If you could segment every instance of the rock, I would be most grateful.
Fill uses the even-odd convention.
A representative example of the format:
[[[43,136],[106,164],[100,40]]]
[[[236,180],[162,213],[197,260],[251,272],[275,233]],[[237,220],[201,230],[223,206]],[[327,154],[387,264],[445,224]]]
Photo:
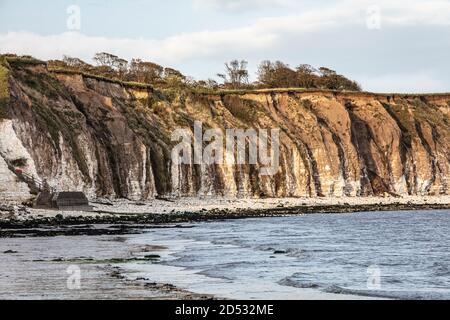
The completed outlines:
[[[13,212],[15,211],[13,206],[1,205],[0,206],[0,211],[9,212]]]
[[[14,254],[19,252],[12,250],[8,250],[3,252],[5,254]]]
[[[143,257],[147,260],[153,260],[161,258],[159,257],[161,256],[154,254],[150,254],[152,255],[146,255]]]
[[[61,262],[66,261],[62,258],[56,258],[51,261],[55,262]]]
[[[186,196],[203,189],[205,194],[220,194],[228,197],[259,195],[263,197],[319,197],[324,194],[332,196],[379,196],[395,193],[408,194],[408,186],[418,182],[415,194],[438,194],[442,190],[448,194],[446,178],[450,176],[450,167],[444,151],[450,148],[448,133],[450,95],[396,95],[394,100],[383,94],[317,91],[313,93],[296,91],[244,92],[240,95],[223,93],[217,101],[216,93],[201,95],[188,95],[174,87],[171,94],[160,92],[154,95],[149,87],[139,88],[122,83],[73,74],[51,73],[43,69],[38,72],[21,64],[11,65],[10,82],[16,84],[10,87],[9,95],[17,97],[4,107],[7,114],[14,114],[14,127],[11,119],[4,119],[0,126],[0,146],[14,151],[14,158],[26,156],[29,167],[39,167],[49,181],[57,181],[62,189],[83,189],[91,196],[137,199],[164,199],[175,193]],[[258,170],[225,169],[219,165],[213,169],[206,166],[203,171],[193,166],[168,166],[172,149],[169,134],[178,127],[181,119],[185,124],[206,120],[205,115],[197,110],[210,109],[212,104],[215,114],[226,114],[230,128],[243,127],[251,128],[263,122],[266,128],[279,128],[284,131],[280,143],[280,175],[263,183],[254,183],[258,179]],[[11,188],[22,195],[22,184],[16,182],[6,163],[0,162],[0,199],[11,194]],[[32,87],[44,104],[33,103],[33,108],[28,108],[30,83],[40,84]],[[208,127],[223,128],[223,118],[207,117]],[[93,203],[112,206],[110,199],[95,199]],[[77,128],[77,139],[73,140],[73,128]],[[58,132],[58,140],[47,133]],[[27,77],[18,76],[24,72],[23,68],[27,69]],[[56,147],[62,152],[48,152]],[[429,170],[435,166],[441,170]],[[362,172],[371,173],[361,177]],[[152,106],[147,105],[152,98]]]
[[[111,200],[107,199],[94,199],[96,200],[92,200],[91,203],[96,204],[106,205],[109,206],[113,206],[114,204]]]

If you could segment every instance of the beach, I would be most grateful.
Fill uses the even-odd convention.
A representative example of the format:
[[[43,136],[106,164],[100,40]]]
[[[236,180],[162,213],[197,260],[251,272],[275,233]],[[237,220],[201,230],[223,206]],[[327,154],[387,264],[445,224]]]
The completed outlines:
[[[182,266],[160,264],[160,259],[179,254],[171,245],[157,238],[147,238],[154,234],[188,233],[199,226],[241,219],[271,223],[272,219],[307,216],[326,216],[335,217],[337,213],[363,212],[370,215],[387,215],[391,212],[398,214],[405,211],[405,217],[412,212],[430,212],[434,210],[450,208],[450,197],[409,197],[405,198],[324,198],[316,199],[300,198],[278,199],[200,199],[196,198],[176,199],[162,199],[145,202],[97,199],[90,202],[95,208],[90,212],[74,212],[34,209],[18,205],[4,204],[0,216],[0,229],[3,278],[2,285],[12,286],[6,289],[11,295],[2,294],[5,299],[26,298],[49,299],[53,298],[134,299],[232,299],[227,291],[220,295],[200,289],[190,291],[183,279],[197,279],[200,283],[209,279]],[[301,294],[297,289],[291,287],[291,279],[286,279],[280,284],[276,284],[278,298],[287,299],[367,299],[365,295],[357,295],[350,292],[320,292],[315,286],[302,288]],[[71,265],[81,266],[85,275],[85,284],[90,290],[76,292],[65,288],[66,270]],[[52,275],[52,280],[35,282],[36,293],[26,287],[26,280],[21,288],[21,273],[39,277],[43,274]],[[278,257],[277,250],[273,249],[266,258]],[[220,280],[216,287],[210,284],[211,289],[221,287]],[[135,242],[142,237],[146,237],[143,243]],[[375,295],[370,298],[387,298]],[[269,298],[258,294],[257,298]],[[152,278],[147,274],[160,275]],[[237,298],[246,298],[244,293]],[[171,275],[177,275],[174,280]],[[146,269],[142,270],[143,263]]]
[[[5,229],[18,229],[42,225],[103,224],[107,223],[114,224],[128,223],[149,224],[160,224],[223,219],[227,219],[321,213],[344,213],[366,211],[383,211],[445,209],[450,208],[450,196],[406,196],[404,197],[344,197],[334,198],[330,197],[316,198],[272,198],[262,199],[206,197],[198,198],[192,198],[156,199],[148,201],[142,201],[94,199],[90,202],[93,207],[93,211],[86,212],[74,211],[63,211],[31,208],[13,203],[5,203],[0,206],[0,228]]]

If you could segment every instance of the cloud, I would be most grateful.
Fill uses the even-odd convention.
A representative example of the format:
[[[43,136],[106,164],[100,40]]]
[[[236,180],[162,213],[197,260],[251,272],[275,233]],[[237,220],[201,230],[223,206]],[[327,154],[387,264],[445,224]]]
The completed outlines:
[[[387,1],[389,0],[344,0],[331,5],[319,4],[319,8],[279,17],[261,18],[248,22],[247,25],[216,31],[203,31],[184,33],[160,39],[126,38],[111,38],[96,36],[89,36],[74,32],[55,35],[41,35],[30,32],[9,32],[0,34],[0,51],[5,52],[12,52],[20,54],[29,54],[42,59],[60,58],[64,54],[76,56],[89,61],[96,52],[107,51],[125,58],[139,57],[167,65],[178,67],[186,65],[186,61],[201,61],[205,66],[208,62],[232,58],[259,57],[264,58],[270,51],[277,55],[284,54],[294,48],[301,49],[297,44],[306,38],[313,42],[303,43],[309,52],[314,52],[315,46],[320,47],[321,38],[317,35],[331,31],[346,30],[341,36],[350,39],[356,33],[351,30],[367,31],[368,8],[374,5],[379,7],[381,16],[381,29],[378,34],[388,38],[389,31],[405,28],[405,39],[411,36],[410,29],[415,26],[449,27],[450,23],[450,1],[432,0],[427,1],[411,0]],[[381,77],[369,78],[357,78],[363,85],[365,89],[380,91],[390,88],[402,91],[412,88],[434,91],[444,89],[444,84],[427,74],[392,74]],[[237,9],[239,5],[237,0],[208,0],[211,5]],[[262,0],[267,5],[284,5],[291,0]],[[339,35],[336,39],[331,39],[328,47],[340,48],[342,40]],[[359,43],[346,42],[349,52],[357,47]],[[389,57],[402,63],[401,56]],[[390,44],[381,38],[379,46]],[[249,5],[257,0],[240,1]],[[333,61],[333,53],[329,52],[329,61]],[[194,0],[199,5],[207,0]],[[447,50],[450,48],[440,46],[438,50]],[[297,56],[301,51],[288,53]],[[401,47],[402,43],[392,45]],[[418,54],[411,51],[411,55]]]
[[[347,15],[343,10],[330,10],[319,13],[308,13],[297,16],[292,16],[273,18],[261,18],[246,26],[216,31],[203,31],[178,34],[161,40],[149,39],[114,38],[90,36],[75,32],[68,32],[57,35],[40,35],[30,32],[9,32],[5,34],[0,34],[0,47],[3,52],[13,52],[21,54],[30,54],[42,59],[60,57],[64,54],[75,56],[89,60],[95,52],[106,51],[119,55],[126,58],[139,57],[150,59],[163,63],[170,63],[179,62],[191,59],[199,59],[217,56],[226,52],[226,55],[244,55],[251,52],[265,50],[275,47],[286,34],[297,34],[329,27],[336,24]]]
[[[296,36],[322,30],[352,25],[362,28],[366,28],[367,8],[375,3],[380,7],[382,28],[416,25],[431,25],[448,26],[450,22],[450,3],[446,1],[432,0],[426,2],[401,0],[394,3],[387,1],[352,0],[342,1],[333,6],[328,6],[319,10],[312,10],[296,15],[268,18],[260,18],[245,26],[216,31],[203,31],[174,35],[161,40],[149,39],[114,38],[88,36],[74,32],[44,36],[28,32],[9,32],[5,34],[0,34],[0,47],[4,53],[8,51],[24,54],[32,54],[41,58],[59,57],[63,54],[69,54],[85,58],[90,57],[97,51],[109,51],[129,58],[135,56],[154,59],[158,61],[170,63],[193,59],[212,57],[222,54],[225,50],[229,55],[236,53],[243,55],[251,51],[270,49],[277,45],[281,39],[292,39]],[[231,6],[238,1],[210,0],[214,3]],[[278,3],[286,0],[264,0],[264,2]],[[248,0],[247,4],[255,1]]]
[[[417,73],[388,74],[372,77],[359,77],[359,79],[364,85],[364,89],[368,91],[385,93],[386,92],[412,93],[443,92],[448,92],[449,90],[448,85],[435,77],[433,74],[425,72],[421,72]]]
[[[64,53],[84,57],[100,50],[119,54],[125,57],[137,56],[148,57],[165,62],[181,61],[192,58],[202,58],[216,55],[225,50],[231,54],[235,52],[244,53],[255,50],[263,50],[275,46],[278,40],[288,33],[301,33],[338,25],[341,21],[349,17],[349,12],[343,9],[334,9],[324,10],[317,12],[308,12],[304,14],[291,16],[259,19],[246,26],[217,31],[204,31],[180,34],[160,40],[94,37],[72,32],[55,35],[44,36],[28,32],[9,32],[5,34],[0,34],[0,47],[4,51],[18,52],[24,54],[33,54],[41,58],[60,56]]]
[[[235,11],[251,10],[255,10],[263,8],[288,7],[295,4],[295,0],[193,0],[193,5],[194,9],[199,10],[219,10],[237,12]]]
[[[425,25],[450,26],[450,2],[445,0],[413,1],[395,1],[389,2],[384,0],[379,2],[378,0],[382,15],[382,19],[389,25],[396,26]]]
[[[21,54],[29,54],[42,59],[53,59],[66,54],[89,60],[96,52],[105,51],[127,58],[140,57],[163,63],[174,63],[194,58],[197,59],[214,56],[225,50],[230,53],[237,52],[243,53],[248,51],[264,49],[274,44],[276,36],[270,33],[260,34],[257,28],[247,27],[249,28],[233,29],[225,31],[212,32],[208,31],[179,35],[160,40],[94,37],[75,32],[69,32],[57,35],[44,36],[28,32],[9,32],[5,34],[0,34],[0,47],[3,53],[9,52]]]

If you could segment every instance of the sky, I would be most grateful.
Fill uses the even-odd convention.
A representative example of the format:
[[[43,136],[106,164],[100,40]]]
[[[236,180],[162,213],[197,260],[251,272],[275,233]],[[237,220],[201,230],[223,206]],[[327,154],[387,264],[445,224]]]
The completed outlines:
[[[224,62],[234,59],[246,59],[254,81],[258,63],[264,60],[280,60],[294,67],[306,63],[317,67],[326,66],[359,82],[365,91],[382,92],[450,92],[450,0],[240,0],[52,0],[0,0],[0,53],[29,54],[41,59],[61,59],[63,55],[75,56],[91,63],[95,53],[105,51],[130,60],[134,57],[172,67],[197,79],[216,78],[215,74],[223,72]]]

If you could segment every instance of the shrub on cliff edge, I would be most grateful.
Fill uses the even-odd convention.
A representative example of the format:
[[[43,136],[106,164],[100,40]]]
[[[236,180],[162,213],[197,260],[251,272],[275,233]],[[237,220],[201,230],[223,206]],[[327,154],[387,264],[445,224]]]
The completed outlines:
[[[7,106],[9,102],[8,80],[8,78],[9,70],[3,64],[1,60],[0,61],[0,119],[4,119],[7,118]]]

